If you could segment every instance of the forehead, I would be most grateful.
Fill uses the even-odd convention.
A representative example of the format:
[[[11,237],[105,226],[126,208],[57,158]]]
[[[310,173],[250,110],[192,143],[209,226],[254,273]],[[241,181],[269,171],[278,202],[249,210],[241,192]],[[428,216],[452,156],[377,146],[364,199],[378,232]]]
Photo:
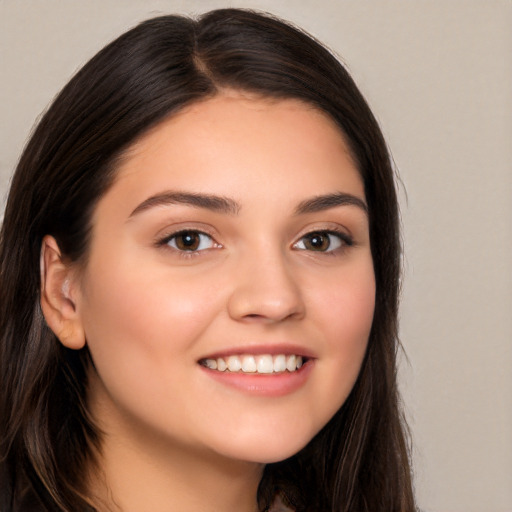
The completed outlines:
[[[309,104],[293,99],[277,100],[251,96],[236,92],[229,92],[192,104],[155,127],[138,141],[127,151],[119,168],[113,189],[123,188],[130,196],[152,195],[164,189],[190,189],[197,192],[227,194],[231,196],[260,195],[260,199],[270,201],[272,189],[298,196],[329,193],[342,189],[365,198],[362,181],[341,129],[328,115]]]

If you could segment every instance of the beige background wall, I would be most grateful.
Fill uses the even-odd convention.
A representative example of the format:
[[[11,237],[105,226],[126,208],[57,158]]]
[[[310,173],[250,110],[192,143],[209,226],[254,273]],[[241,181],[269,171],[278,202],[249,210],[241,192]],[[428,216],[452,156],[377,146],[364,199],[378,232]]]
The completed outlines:
[[[512,512],[512,95],[512,1],[459,1],[239,0],[133,0],[0,0],[0,195],[4,198],[10,175],[33,122],[74,71],[108,41],[143,18],[169,12],[195,13],[221,6],[242,6],[266,9],[298,23],[335,49],[343,58],[366,95],[382,125],[408,193],[401,191],[406,255],[402,315],[402,339],[410,361],[402,364],[402,386],[415,441],[415,462],[417,494],[421,508],[427,512]]]

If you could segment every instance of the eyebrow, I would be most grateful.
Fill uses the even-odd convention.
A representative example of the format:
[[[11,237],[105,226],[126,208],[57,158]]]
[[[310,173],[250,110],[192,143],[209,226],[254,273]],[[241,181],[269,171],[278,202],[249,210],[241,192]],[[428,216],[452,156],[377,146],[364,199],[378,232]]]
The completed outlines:
[[[150,197],[138,205],[132,212],[129,217],[130,218],[140,213],[157,206],[175,204],[182,204],[226,214],[237,215],[241,208],[240,204],[230,198],[215,195],[198,193],[168,191]],[[355,206],[363,210],[366,215],[368,215],[368,208],[365,202],[358,197],[351,194],[339,192],[331,194],[321,195],[302,201],[295,210],[295,214],[299,215],[318,212],[339,206]]]
[[[302,201],[297,207],[295,213],[298,214],[305,214],[318,212],[339,206],[354,206],[359,208],[364,211],[365,214],[368,215],[368,208],[365,202],[358,197],[351,194],[339,192],[340,193],[336,193],[316,196],[316,197]]]
[[[130,215],[132,217],[144,211],[157,206],[173,204],[182,204],[205,209],[217,212],[235,215],[240,211],[240,205],[232,199],[221,196],[200,193],[178,192],[169,191],[152,196],[145,200],[134,209]]]

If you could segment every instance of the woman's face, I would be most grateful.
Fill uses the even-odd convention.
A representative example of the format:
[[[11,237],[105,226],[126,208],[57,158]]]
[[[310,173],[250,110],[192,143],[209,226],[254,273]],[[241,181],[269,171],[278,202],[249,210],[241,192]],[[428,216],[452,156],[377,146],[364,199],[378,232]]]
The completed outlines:
[[[245,461],[270,462],[281,460],[297,452],[323,427],[344,402],[357,377],[364,355],[373,318],[375,287],[363,183],[339,129],[326,115],[296,100],[272,101],[230,93],[197,103],[156,127],[128,152],[114,184],[101,199],[94,214],[90,253],[86,268],[80,273],[78,311],[94,363],[89,401],[98,422],[108,432],[122,436],[135,433],[141,444],[158,438],[161,442]]]

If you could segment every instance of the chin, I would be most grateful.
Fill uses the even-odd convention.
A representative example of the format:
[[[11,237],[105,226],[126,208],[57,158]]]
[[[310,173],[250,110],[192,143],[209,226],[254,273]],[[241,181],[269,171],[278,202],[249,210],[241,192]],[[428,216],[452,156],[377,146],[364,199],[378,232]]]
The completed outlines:
[[[245,438],[245,440],[239,443],[231,443],[229,447],[217,451],[230,458],[258,464],[267,464],[280,462],[291,457],[299,452],[309,443],[316,433],[316,432],[300,435],[297,432],[286,435],[276,435],[270,436],[258,435],[255,439]]]

